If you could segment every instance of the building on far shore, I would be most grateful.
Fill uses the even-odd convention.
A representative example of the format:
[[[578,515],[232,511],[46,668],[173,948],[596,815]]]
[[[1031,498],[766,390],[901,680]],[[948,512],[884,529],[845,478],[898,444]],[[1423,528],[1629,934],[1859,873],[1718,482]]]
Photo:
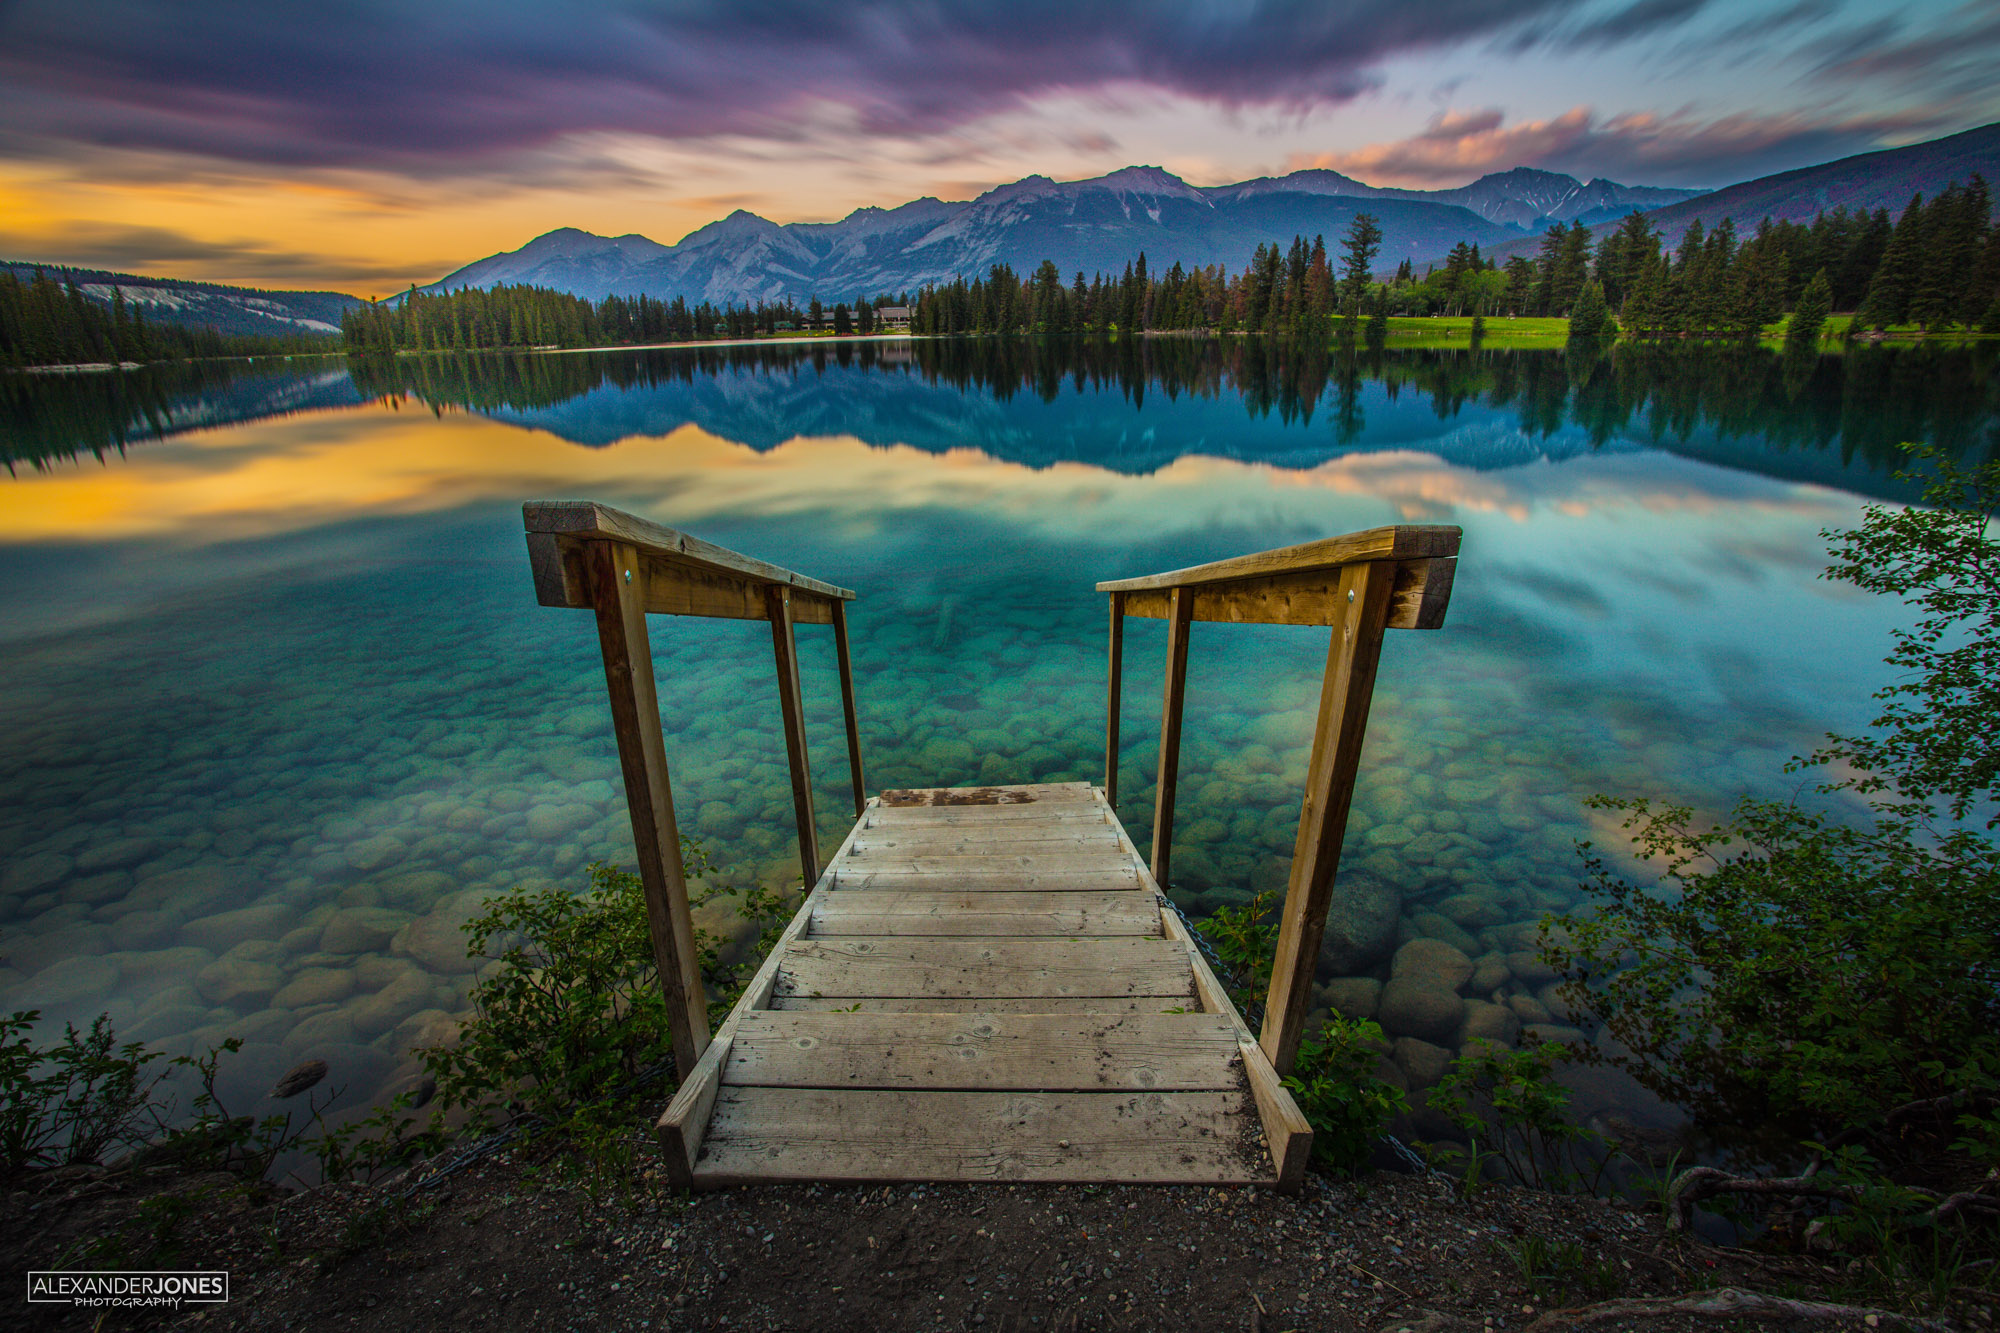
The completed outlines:
[[[876,309],[875,316],[878,326],[885,330],[909,330],[912,318],[912,309],[907,306],[881,306]]]

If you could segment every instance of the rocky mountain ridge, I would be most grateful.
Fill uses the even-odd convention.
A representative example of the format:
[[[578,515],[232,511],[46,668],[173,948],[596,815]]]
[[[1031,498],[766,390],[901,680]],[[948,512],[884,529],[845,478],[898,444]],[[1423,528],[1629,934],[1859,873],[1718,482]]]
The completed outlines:
[[[892,209],[865,208],[833,223],[777,224],[741,209],[667,247],[637,234],[608,239],[568,227],[546,234],[518,250],[478,260],[423,290],[529,283],[596,299],[615,294],[741,305],[769,301],[847,300],[973,276],[1003,261],[1024,274],[1051,258],[1068,281],[1078,272],[1117,271],[1143,250],[1154,269],[1221,263],[1235,269],[1263,241],[1300,234],[1338,238],[1359,211],[1372,212],[1384,228],[1384,262],[1442,254],[1461,239],[1490,247],[1554,220],[1597,221],[1632,209],[1694,198],[1698,191],[1626,185],[1522,168],[1489,176],[1456,190],[1428,191],[1372,187],[1332,171],[1310,170],[1216,187],[1197,187],[1156,166],[1133,166],[1096,178],[1065,183],[1035,174],[961,204],[925,197]]]

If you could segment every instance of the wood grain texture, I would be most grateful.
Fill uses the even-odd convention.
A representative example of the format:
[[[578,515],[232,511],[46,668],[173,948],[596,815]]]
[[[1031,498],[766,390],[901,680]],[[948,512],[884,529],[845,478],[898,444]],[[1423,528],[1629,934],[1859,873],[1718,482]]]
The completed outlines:
[[[1290,1074],[1302,1035],[1365,734],[1394,578],[1393,566],[1377,563],[1352,566],[1342,572],[1348,613],[1332,633],[1287,893],[1281,911],[1280,928],[1260,1045],[1279,1075]]]
[[[1172,1013],[1203,1012],[1185,996],[1088,997],[898,996],[851,998],[819,996],[776,996],[768,1004],[769,1011],[832,1011],[868,1013],[960,1013],[1075,1014]]]
[[[900,890],[925,889],[963,893],[1012,893],[1035,892],[1086,893],[1137,887],[1138,880],[1129,868],[1117,873],[1103,871],[1081,872],[984,871],[942,873],[871,869],[858,863],[848,862],[836,865],[835,890],[844,893],[854,890]]]
[[[737,1030],[720,1078],[725,1086],[918,1089],[968,1091],[1229,1091],[1244,1086],[1242,1045],[1234,1025],[1223,1017],[1199,1013],[1066,1015],[992,1013],[766,1012],[747,1015]]]
[[[1171,856],[1193,600],[1190,591],[1178,587],[1171,593],[1168,620],[1168,641],[1164,676],[1154,822],[1150,862],[1153,877],[1163,886],[1171,885]]]
[[[696,1170],[697,1185],[710,1189],[779,1178],[839,1181],[978,1181],[1274,1184],[1277,1177],[1262,1143],[1255,1109],[1241,1092],[1051,1093],[859,1092],[821,1089],[725,1088],[719,1096]]]
[[[1359,562],[1456,556],[1463,531],[1454,525],[1399,525],[1353,533],[1136,578],[1097,583],[1098,592],[1131,592],[1235,581],[1283,573],[1331,569]]]
[[[817,901],[830,891],[832,876],[824,874],[787,925],[702,1054],[693,1071],[683,1076],[681,1085],[654,1128],[665,1155],[670,1179],[677,1189],[691,1187],[691,1170],[712,1110],[722,1057],[745,1015],[763,1008],[771,999],[784,949],[803,935]],[[860,828],[858,821],[845,840],[850,843]]]
[[[1339,621],[1344,609],[1338,569],[1281,574],[1190,588],[1196,622],[1329,626]],[[1396,586],[1386,627],[1393,629],[1436,629],[1443,625],[1457,561],[1447,557],[1397,562]],[[1123,599],[1126,615],[1159,620],[1169,615],[1172,590],[1162,589],[1111,595]]]
[[[1302,1188],[1313,1145],[1313,1129],[1260,1048],[1254,1041],[1240,1041],[1241,1060],[1259,1115],[1265,1142],[1277,1176],[1277,1187],[1283,1193],[1296,1194]]]
[[[872,871],[918,875],[1023,874],[1105,875],[1109,887],[1130,876],[1130,866],[1115,845],[1093,851],[1064,849],[1044,854],[1014,850],[988,850],[958,853],[947,852],[910,855],[894,851],[846,855],[839,868],[846,872],[862,873]]]
[[[810,927],[810,938],[862,935],[895,936],[1158,936],[1158,909],[1151,897],[1137,892],[993,892],[959,893],[917,889],[901,891],[854,890],[831,893],[816,907]]]
[[[851,664],[849,634],[844,601],[834,601],[831,605],[831,618],[834,636],[850,770],[851,791],[857,820],[866,812],[866,792],[858,725],[857,703]]]
[[[977,814],[964,808],[938,807],[870,808],[865,817],[870,829],[905,829],[968,827],[986,828],[1004,825],[1055,826],[1073,823],[1102,825],[1107,822],[1107,808],[1095,801],[1069,801],[1060,803],[1044,803],[982,807]]]
[[[719,1088],[723,1064],[731,1043],[731,1036],[719,1034],[708,1046],[693,1069],[684,1078],[654,1127],[662,1149],[671,1186],[684,1191],[694,1187],[694,1167]]]
[[[853,845],[853,858],[856,862],[893,854],[932,856],[975,855],[1011,852],[1060,855],[1066,852],[1117,850],[1120,842],[1109,824],[1098,821],[1062,823],[1048,821],[1003,823],[996,821],[984,825],[966,824],[908,827],[867,827]]]
[[[671,793],[645,617],[636,586],[637,555],[629,546],[595,541],[587,554],[587,567],[610,708],[654,955],[664,997],[678,1076],[687,1079],[710,1040],[707,1011]]]
[[[852,600],[854,592],[690,536],[680,531],[593,501],[530,501],[523,505],[524,529],[531,534],[549,534],[559,538],[611,540],[628,544],[644,554],[675,560],[694,567],[749,576],[762,583],[777,583],[823,597]]]
[[[774,995],[865,997],[881,996],[1109,996],[1167,996],[1192,999],[1193,989],[1185,952],[1168,940],[1153,938],[993,940],[937,938],[916,940],[871,937],[801,940],[783,953]]]
[[[816,882],[823,866],[819,854],[796,642],[792,625],[793,599],[791,589],[773,584],[765,590],[772,631],[774,656],[783,734],[794,806],[796,830],[804,883]]]
[[[998,784],[969,787],[888,789],[879,794],[879,801],[883,809],[945,808],[949,809],[1070,802],[1092,803],[1097,798],[1086,782],[1044,784]]]
[[[1116,808],[1118,787],[1118,750],[1122,703],[1122,667],[1124,618],[1126,614],[1126,594],[1114,592],[1109,595],[1109,615],[1105,749],[1105,777],[1103,786],[1107,804]]]

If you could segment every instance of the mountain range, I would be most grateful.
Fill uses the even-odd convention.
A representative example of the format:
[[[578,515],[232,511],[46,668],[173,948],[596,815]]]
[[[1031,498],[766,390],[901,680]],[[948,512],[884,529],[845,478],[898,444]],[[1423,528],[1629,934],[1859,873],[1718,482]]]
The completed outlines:
[[[980,275],[999,262],[1028,275],[1045,259],[1054,260],[1066,281],[1076,273],[1118,272],[1142,251],[1155,273],[1174,265],[1242,267],[1259,243],[1321,234],[1332,246],[1360,211],[1373,214],[1383,229],[1382,263],[1433,258],[1463,240],[1489,248],[1559,220],[1593,223],[1631,211],[1692,199],[1699,191],[1626,185],[1524,168],[1488,176],[1456,190],[1424,191],[1373,187],[1330,170],[1311,170],[1217,187],[1196,187],[1157,167],[1141,166],[1069,183],[1034,175],[957,204],[926,197],[893,209],[863,208],[834,223],[777,224],[741,209],[669,246],[638,235],[603,237],[569,227],[551,232],[514,251],[479,260],[420,290],[436,292],[514,282],[554,288],[588,298],[646,295],[722,305],[823,298],[828,304]]]
[[[1491,174],[1460,188],[1430,191],[1371,186],[1331,170],[1310,170],[1213,187],[1196,187],[1157,167],[1130,167],[1096,179],[1061,183],[1035,175],[956,204],[926,197],[889,209],[863,207],[837,222],[778,224],[740,209],[669,246],[636,234],[610,238],[567,227],[539,236],[520,249],[480,259],[419,290],[432,292],[524,282],[595,299],[614,294],[730,304],[852,300],[975,276],[1004,261],[1025,277],[1050,258],[1064,275],[1119,272],[1143,250],[1152,269],[1220,263],[1239,271],[1259,244],[1321,234],[1332,248],[1359,211],[1374,214],[1385,233],[1377,271],[1438,260],[1462,240],[1498,257],[1535,250],[1540,233],[1557,220],[1599,228],[1638,208],[1672,245],[1697,217],[1709,229],[1726,216],[1744,233],[1764,217],[1805,221],[1832,207],[1899,212],[1911,196],[1980,174],[2000,186],[2000,122],[1932,141],[1860,155],[1706,191],[1630,185],[1527,168]],[[115,288],[149,319],[216,327],[226,333],[333,332],[358,298],[334,292],[269,291],[67,268],[86,294],[108,304]],[[25,280],[36,265],[0,263]]]
[[[59,281],[74,281],[84,295],[108,307],[115,292],[121,294],[128,308],[151,322],[213,328],[227,335],[339,334],[344,310],[366,303],[348,294],[326,291],[269,291],[200,282],[40,264],[0,261],[0,271],[11,272],[20,282],[31,282],[38,270]]]

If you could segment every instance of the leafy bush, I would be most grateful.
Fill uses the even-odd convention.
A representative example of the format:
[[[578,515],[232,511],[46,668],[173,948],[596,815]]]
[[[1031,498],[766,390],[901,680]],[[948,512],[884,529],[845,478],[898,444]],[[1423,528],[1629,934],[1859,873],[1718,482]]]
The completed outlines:
[[[1312,1164],[1330,1173],[1353,1176],[1367,1166],[1375,1144],[1391,1120],[1408,1109],[1402,1091],[1376,1076],[1376,1060],[1387,1043],[1377,1023],[1335,1016],[1327,1021],[1319,1034],[1302,1040],[1293,1073],[1284,1080],[1314,1131]],[[1238,1009],[1247,1011],[1264,1000],[1271,979],[1278,931],[1278,893],[1264,890],[1240,906],[1219,908],[1199,924],[1202,933],[1230,973],[1225,982]]]
[[[1569,1047],[1549,1041],[1515,1051],[1489,1042],[1477,1042],[1454,1060],[1451,1070],[1428,1094],[1428,1104],[1467,1136],[1471,1147],[1464,1174],[1468,1186],[1477,1185],[1485,1162],[1497,1162],[1514,1182],[1536,1189],[1596,1192],[1607,1160],[1595,1135],[1574,1123],[1569,1114],[1569,1091],[1551,1078],[1556,1064],[1571,1054]]]
[[[670,1030],[647,920],[643,887],[638,875],[593,863],[582,894],[559,887],[519,889],[497,897],[465,925],[469,956],[484,956],[500,945],[496,960],[471,992],[472,1014],[453,1043],[419,1052],[436,1083],[439,1111],[469,1109],[475,1127],[486,1128],[524,1116],[590,1138],[594,1124],[629,1120],[628,1100],[672,1058]],[[725,1012],[741,989],[746,966],[722,963],[718,938],[698,930],[699,952],[712,1011]],[[755,888],[744,893],[738,909],[758,929],[759,956],[787,921],[795,899]],[[683,840],[683,861],[690,882],[705,878],[711,867],[698,846]],[[718,891],[711,888],[691,895],[697,907],[711,900]]]
[[[148,1069],[161,1056],[137,1043],[117,1044],[107,1015],[100,1015],[86,1033],[66,1024],[63,1040],[47,1048],[36,1047],[27,1035],[41,1015],[31,1009],[0,1018],[0,1172],[9,1175],[35,1167],[98,1162],[115,1149],[137,1146],[162,1127],[156,1091],[166,1072]]]
[[[1327,1022],[1319,1035],[1302,1041],[1294,1073],[1284,1080],[1313,1130],[1312,1163],[1333,1174],[1354,1175],[1367,1166],[1376,1143],[1391,1120],[1408,1109],[1403,1092],[1375,1075],[1376,1061],[1385,1041],[1381,1027],[1372,1021],[1334,1017]]]
[[[1676,1225],[1697,1198],[1763,1196],[1815,1215],[1803,1233],[1822,1242],[1890,1248],[1882,1238],[1928,1234],[1933,1255],[1991,1268],[2000,1203],[2000,851],[1989,836],[2000,819],[2000,503],[2000,459],[1965,472],[1925,450],[1935,474],[1922,508],[1869,507],[1859,529],[1831,533],[1831,577],[1909,601],[1919,613],[1914,627],[1897,632],[1888,662],[1899,671],[1867,736],[1830,738],[1826,748],[1789,766],[1840,765],[1817,792],[1865,802],[1868,814],[1848,821],[1795,804],[1742,801],[1728,820],[1703,830],[1687,807],[1597,798],[1595,806],[1624,812],[1637,849],[1661,872],[1658,884],[1640,887],[1615,876],[1585,847],[1594,910],[1560,919],[1544,939],[1543,956],[1562,973],[1565,1000],[1597,1017],[1631,1053],[1609,1058],[1659,1095],[1682,1104],[1753,1167],[1808,1160],[1804,1173],[1788,1179],[1751,1179],[1706,1166],[1685,1171],[1668,1193]],[[1959,1243],[1972,1243],[1985,1257],[1967,1258]]]
[[[2000,850],[1972,821],[2000,781],[2000,541],[1987,530],[2000,501],[2000,461],[1966,475],[1941,462],[1928,509],[1870,507],[1860,530],[1834,534],[1831,576],[1912,600],[1922,613],[1914,629],[1899,631],[1889,660],[1902,676],[1876,695],[1885,705],[1868,737],[1834,738],[1811,762],[1848,764],[1851,774],[1820,787],[1868,800],[1873,816],[1851,824],[1794,804],[1744,801],[1724,824],[1702,831],[1689,808],[1598,798],[1593,805],[1625,812],[1637,849],[1661,869],[1660,885],[1639,888],[1608,872],[1599,857],[1587,861],[1596,910],[1568,918],[1543,952],[1565,976],[1565,997],[1599,1017],[1633,1054],[1618,1061],[1649,1087],[1718,1129],[1778,1131],[1764,1149],[1782,1156],[1798,1141],[1879,1128],[1898,1107],[1955,1096],[1982,1105],[2000,1079]]]
[[[1248,902],[1236,907],[1221,907],[1199,923],[1201,935],[1209,942],[1229,973],[1223,980],[1238,1010],[1247,1012],[1264,1002],[1274,968],[1279,898],[1276,892],[1268,889],[1253,896]]]

